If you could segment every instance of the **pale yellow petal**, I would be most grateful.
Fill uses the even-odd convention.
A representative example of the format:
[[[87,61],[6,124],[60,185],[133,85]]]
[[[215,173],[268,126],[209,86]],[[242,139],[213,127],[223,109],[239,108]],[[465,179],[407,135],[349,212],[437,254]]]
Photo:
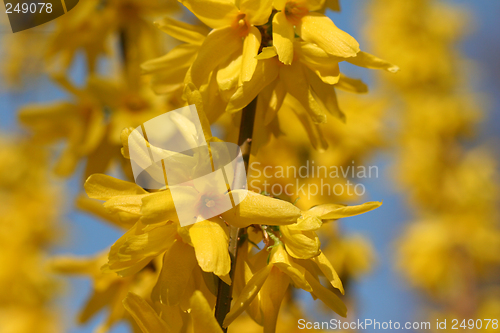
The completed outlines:
[[[84,186],[86,192],[90,198],[101,200],[108,200],[116,196],[125,195],[138,195],[145,194],[149,193],[139,186],[132,182],[124,181],[107,175],[101,174],[94,174],[87,179]]]
[[[346,76],[341,73],[339,79],[338,83],[334,87],[345,91],[356,93],[367,93],[368,91],[368,87],[362,80],[358,79],[354,79]]]
[[[228,327],[249,305],[256,296],[262,287],[268,276],[270,272],[272,267],[271,265],[267,265],[259,271],[255,273],[253,277],[249,280],[247,284],[243,289],[241,293],[236,300],[235,300],[230,312],[226,316],[222,327]]]
[[[372,69],[383,69],[388,71],[392,73],[395,73],[399,71],[399,67],[366,52],[361,51],[355,56],[357,57],[347,59],[347,61],[357,66],[364,67]]]
[[[313,289],[312,293],[331,309],[341,316],[343,317],[347,317],[347,308],[340,298],[334,293],[330,290],[322,286],[320,282],[308,272],[306,271],[305,275],[307,280]]]
[[[273,19],[273,44],[277,51],[278,56],[280,61],[287,65],[292,64],[294,52],[293,43],[295,36],[294,27],[292,23],[287,19],[284,12],[277,12]]]
[[[263,25],[268,22],[270,16],[272,11],[272,4],[273,0],[241,0],[240,5],[240,10],[248,16],[248,20],[252,25],[256,26]]]
[[[206,36],[210,31],[204,27],[200,25],[194,25],[180,21],[174,19],[169,17],[165,17],[158,21],[154,22],[156,27],[173,37],[181,41],[191,44],[198,45],[202,44]]]
[[[331,55],[344,58],[354,57],[360,51],[358,42],[350,35],[336,27],[334,23],[327,17],[321,14],[312,12],[302,18],[301,22],[297,27],[297,33],[301,36],[304,41],[314,43]]]
[[[179,240],[178,239],[164,256],[162,269],[156,285],[153,290],[152,295],[155,295],[163,303],[171,306],[179,304],[180,300],[184,293],[188,282],[192,275],[193,269],[196,265],[196,259],[193,248]]]
[[[170,221],[178,221],[177,215],[174,204],[172,196],[169,190],[164,191],[156,192],[142,198],[142,204],[141,208],[142,222],[148,224],[150,224],[172,220]]]
[[[250,81],[255,71],[256,66],[258,61],[256,58],[258,51],[260,47],[262,37],[260,31],[256,27],[252,26],[249,31],[249,34],[245,37],[243,47],[243,53],[241,65],[241,82],[245,82]]]
[[[278,77],[279,65],[273,57],[272,59],[260,60],[258,62],[253,76],[251,80],[242,84],[236,91],[229,101],[225,112],[233,113],[239,111],[250,103],[261,91],[265,87],[272,82]]]
[[[280,78],[284,83],[288,93],[300,103],[315,123],[326,123],[326,111],[322,105],[316,100],[310,87],[309,82],[304,72],[302,64],[295,62],[288,66],[282,66],[280,69]]]
[[[229,27],[225,28],[217,29],[211,31],[200,48],[198,55],[191,68],[190,73],[190,77],[185,76],[187,80],[191,80],[196,87],[200,90],[202,85],[208,83],[210,74],[215,69],[235,52],[242,47],[243,43],[242,39],[233,28]]]
[[[179,1],[204,23],[214,29],[230,26],[238,14],[238,10],[233,1],[227,0],[181,0]]]
[[[293,257],[299,259],[308,259],[312,258],[316,256],[320,253],[320,241],[316,233],[312,231],[307,231],[291,230],[286,226],[282,226],[280,230],[282,234],[282,238],[286,248],[287,252]]]
[[[277,267],[273,267],[268,277],[261,290],[261,299],[260,303],[263,316],[264,333],[274,333],[276,330],[276,326],[281,304],[286,294],[289,284],[289,277],[280,271]]]
[[[228,274],[230,270],[231,262],[228,249],[228,241],[227,228],[223,222],[218,218],[214,218],[196,223],[189,229],[189,234],[194,247],[198,263],[204,272],[212,272],[219,276],[224,276]]]
[[[278,267],[281,271],[289,276],[297,287],[310,292],[312,291],[311,287],[305,278],[305,268],[294,262],[292,258],[290,258],[287,252],[282,245],[278,245],[272,249],[270,261],[274,266]]]
[[[143,299],[139,296],[133,293],[129,292],[127,296],[123,301],[123,304],[125,308],[135,321],[141,329],[143,333],[156,333],[165,332],[167,333],[172,332],[169,326],[158,316],[150,305]]]
[[[333,287],[338,289],[343,295],[344,293],[344,289],[341,281],[336,271],[333,267],[331,263],[322,252],[316,257],[311,259],[318,265],[318,266],[325,276],[330,282]]]
[[[249,191],[244,199],[240,203],[238,206],[222,214],[221,215],[225,221],[234,226],[240,227],[246,227],[252,224],[283,225],[295,223],[300,216],[301,212],[297,207],[290,203],[282,200],[276,199]],[[241,192],[237,191],[230,192],[235,196],[241,195]]]
[[[207,301],[203,295],[201,291],[195,291],[193,295],[190,300],[191,308],[191,316],[193,328],[193,333],[221,333],[223,332],[216,320],[213,312]]]
[[[308,210],[307,213],[318,217],[323,220],[336,219],[353,216],[365,213],[381,206],[383,202],[367,202],[363,204],[354,206],[350,206],[337,204],[324,204],[316,206]]]

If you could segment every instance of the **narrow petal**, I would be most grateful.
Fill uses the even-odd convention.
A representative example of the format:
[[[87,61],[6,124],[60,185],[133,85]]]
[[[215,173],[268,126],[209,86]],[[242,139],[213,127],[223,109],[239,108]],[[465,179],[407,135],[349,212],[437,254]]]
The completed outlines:
[[[383,202],[367,202],[363,204],[354,206],[350,206],[337,204],[325,204],[316,206],[307,211],[308,214],[311,214],[320,218],[323,220],[338,219],[357,215],[362,214],[375,209],[381,206]]]
[[[156,295],[162,303],[172,306],[178,304],[185,291],[193,270],[196,265],[196,259],[193,248],[181,241],[177,240],[170,249],[164,256],[162,269],[156,285],[153,290],[152,295]]]
[[[318,237],[314,231],[308,231],[290,230],[286,225],[280,228],[285,246],[288,253],[293,257],[299,259],[308,259],[312,258],[316,256],[320,253],[320,241]]]
[[[137,324],[141,329],[143,333],[147,333],[172,332],[169,326],[158,316],[150,305],[143,299],[139,296],[133,293],[129,292],[123,302],[124,307],[134,319]]]
[[[264,321],[263,323],[264,329],[264,333],[275,333],[280,307],[288,289],[290,277],[280,271],[277,267],[273,267],[268,277],[261,290],[261,301],[260,303]]]
[[[347,61],[357,66],[373,69],[383,69],[388,71],[392,73],[395,73],[399,71],[399,67],[366,52],[361,51],[355,56],[357,57],[347,59]]]
[[[294,27],[292,23],[287,19],[284,12],[277,12],[273,19],[273,44],[277,51],[279,59],[282,62],[286,65],[290,65],[292,63],[294,54],[293,43],[295,36]]]
[[[274,46],[270,46],[268,47],[264,47],[261,52],[256,57],[256,59],[261,60],[272,58],[278,55],[275,47]]]
[[[302,68],[302,64],[295,62],[289,66],[282,66],[280,69],[280,78],[285,84],[288,93],[296,99],[301,104],[311,117],[314,123],[326,123],[326,113],[323,107],[316,101],[310,88],[309,82]]]
[[[195,223],[189,230],[189,234],[194,247],[198,263],[204,272],[212,272],[219,276],[225,276],[230,272],[231,261],[228,250],[228,236],[226,232],[226,227],[220,219],[216,218],[211,219]]]
[[[142,198],[142,204],[141,208],[142,222],[147,224],[151,224],[168,221],[178,221],[176,212],[175,207],[172,196],[169,190],[165,190],[167,191],[162,191],[151,194]]]
[[[356,93],[367,93],[368,91],[368,87],[362,80],[358,79],[354,79],[346,76],[341,73],[339,79],[338,83],[334,87],[345,91]]]
[[[240,10],[248,16],[248,20],[252,25],[256,26],[263,25],[268,22],[269,18],[271,15],[273,9],[272,4],[273,0],[241,0],[240,5]]]
[[[177,234],[177,226],[173,223],[150,227],[147,231],[143,230],[144,225],[139,222],[136,224],[111,246],[107,268],[123,276],[134,274],[140,270],[145,266],[155,257],[168,250],[172,245]]]
[[[281,200],[272,198],[249,191],[248,190],[246,197],[242,200],[238,206],[222,214],[221,215],[225,221],[234,226],[240,227],[246,227],[252,224],[283,225],[295,223],[300,216],[301,213],[299,208],[288,202]],[[232,191],[233,195],[240,195],[239,191]]]
[[[90,198],[101,200],[108,200],[116,196],[125,195],[138,195],[145,194],[149,193],[139,186],[132,182],[120,180],[110,176],[102,174],[94,174],[87,179],[84,186],[86,192]]]
[[[341,316],[346,318],[347,314],[347,309],[345,305],[340,298],[336,295],[330,290],[322,286],[321,283],[308,272],[306,271],[305,275],[307,280],[313,289],[312,293],[331,309]]]
[[[204,27],[200,25],[194,25],[173,19],[169,17],[165,17],[158,21],[154,22],[156,27],[173,37],[181,41],[191,44],[198,45],[202,44],[206,36],[210,31]]]
[[[345,115],[340,108],[338,104],[337,96],[335,90],[335,86],[327,84],[323,81],[314,73],[310,70],[306,68],[305,72],[312,89],[312,93],[316,100],[328,113],[344,122],[346,119]]]
[[[242,47],[243,43],[241,37],[230,27],[212,30],[200,48],[198,55],[192,66],[190,73],[190,79],[197,88],[200,89],[202,85],[208,82],[210,73],[216,69],[219,65],[229,57],[237,50]],[[224,50],[223,54],[220,50]]]
[[[325,84],[334,84],[338,82],[340,77],[340,72],[338,62],[344,59],[331,56],[315,44],[302,42],[295,44],[297,50],[300,55],[300,61],[318,75]]]
[[[230,312],[226,316],[222,327],[228,327],[249,305],[256,296],[261,289],[268,276],[270,272],[272,267],[271,265],[267,265],[255,274],[248,282],[236,300],[235,300]]]
[[[233,1],[225,0],[180,0],[180,2],[205,24],[214,29],[230,26],[238,13],[238,10]]]
[[[241,82],[248,82],[252,77],[255,71],[258,61],[256,58],[258,51],[260,47],[262,37],[260,31],[256,27],[252,26],[250,29],[249,34],[245,37],[243,47],[243,55],[241,65]]]
[[[105,202],[103,206],[105,207],[108,212],[113,213],[119,213],[123,212],[135,215],[138,219],[140,217],[141,209],[142,199],[150,194],[144,194],[142,195],[124,195],[116,196],[112,198]]]
[[[297,33],[301,36],[304,41],[314,43],[331,55],[344,58],[355,57],[358,52],[360,51],[358,42],[350,35],[336,27],[334,23],[327,17],[321,14],[312,12],[302,18],[301,24],[297,25]]]
[[[221,333],[223,332],[221,328],[215,319],[213,312],[207,301],[203,295],[201,291],[195,291],[193,295],[190,300],[191,308],[191,316],[193,328],[193,333]]]
[[[250,103],[261,91],[265,87],[272,82],[278,77],[279,67],[278,61],[274,59],[259,60],[251,80],[242,84],[234,94],[229,101],[225,112],[233,113],[239,111]]]
[[[242,69],[242,62],[243,56],[242,54],[234,53],[232,57],[228,58],[226,62],[221,64],[220,68],[217,72],[216,76],[219,89],[223,97],[227,100],[229,100],[236,90],[241,80],[240,76]]]
[[[333,287],[338,289],[343,295],[344,293],[344,289],[341,281],[340,278],[330,262],[322,252],[316,257],[311,259],[318,265],[318,266],[327,279],[328,279]]]
[[[313,291],[311,287],[305,278],[305,268],[294,262],[292,258],[290,258],[287,252],[283,246],[280,245],[273,248],[271,254],[270,262],[281,270],[281,271],[289,276],[297,287],[298,287],[309,292]]]
[[[292,110],[293,110],[299,119],[307,133],[310,142],[313,148],[319,152],[324,152],[328,147],[328,143],[325,138],[321,129],[323,124],[317,124],[313,123],[311,117],[307,113],[300,103],[290,97],[285,98],[284,104]]]
[[[266,87],[259,95],[259,101],[263,101],[264,105],[267,106],[264,115],[264,125],[266,126],[270,124],[275,118],[278,112],[283,104],[286,94],[286,89],[284,84],[281,80],[277,80]]]

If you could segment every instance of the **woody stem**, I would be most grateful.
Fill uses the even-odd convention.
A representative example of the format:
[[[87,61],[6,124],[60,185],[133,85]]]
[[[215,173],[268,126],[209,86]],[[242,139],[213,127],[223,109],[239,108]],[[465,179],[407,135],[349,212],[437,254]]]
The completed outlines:
[[[254,124],[257,102],[257,98],[256,98],[242,110],[242,114],[238,141],[238,145],[240,146],[246,172],[248,173],[248,169],[251,147]],[[230,310],[232,298],[232,291],[233,283],[229,285],[219,279],[217,297],[215,309],[215,317],[217,321],[222,328],[224,332],[227,332],[227,328],[223,328],[222,324],[227,314]],[[228,248],[231,260],[231,269],[229,274],[232,282],[234,282],[234,279],[238,249],[238,242],[240,237],[244,231],[244,229],[231,226],[229,234],[229,246]]]

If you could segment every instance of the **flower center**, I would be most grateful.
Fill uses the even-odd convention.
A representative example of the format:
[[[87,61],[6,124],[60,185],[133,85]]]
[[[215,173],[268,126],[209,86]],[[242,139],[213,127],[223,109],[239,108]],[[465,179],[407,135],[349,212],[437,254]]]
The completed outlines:
[[[246,18],[246,14],[240,12],[236,17],[236,18],[232,26],[234,28],[233,29],[237,30],[240,36],[243,37],[247,36],[249,32],[250,26]]]
[[[309,11],[307,7],[302,3],[298,4],[300,3],[294,1],[290,1],[286,3],[284,11],[286,16],[293,24],[297,25],[300,21]]]
[[[205,205],[210,208],[214,207],[215,205],[215,201],[210,199],[205,199]]]

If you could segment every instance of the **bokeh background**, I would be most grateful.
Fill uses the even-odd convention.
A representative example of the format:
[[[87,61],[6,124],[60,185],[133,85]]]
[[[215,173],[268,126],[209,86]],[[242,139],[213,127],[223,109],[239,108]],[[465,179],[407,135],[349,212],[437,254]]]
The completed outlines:
[[[354,298],[356,305],[356,317],[375,319],[379,321],[413,321],[418,319],[427,300],[422,294],[410,288],[409,284],[395,266],[396,249],[395,242],[405,229],[407,222],[411,220],[412,214],[407,205],[407,199],[398,191],[391,171],[395,161],[395,152],[389,148],[377,151],[365,164],[378,166],[380,173],[378,178],[363,181],[367,191],[364,201],[384,201],[383,206],[371,213],[339,221],[340,228],[344,234],[361,234],[371,241],[376,253],[376,259],[370,272],[352,282],[350,296]],[[480,100],[486,111],[485,119],[480,123],[474,140],[466,143],[471,147],[486,143],[495,159],[498,160],[500,143],[500,61],[500,39],[498,35],[500,28],[500,2],[488,0],[457,0],[446,2],[470,14],[466,34],[456,45],[457,50],[470,61],[464,69],[468,86],[480,96]],[[105,249],[121,235],[120,231],[74,208],[74,200],[81,187],[83,165],[79,165],[78,170],[69,181],[55,180],[68,193],[61,199],[62,221],[58,227],[63,236],[50,251],[54,254],[92,255]],[[66,93],[55,86],[46,76],[42,75],[33,81],[27,80],[21,88],[14,89],[2,83],[0,94],[0,130],[2,134],[21,134],[26,132],[17,121],[17,110],[25,104],[45,102],[67,97]],[[106,314],[102,313],[85,326],[77,326],[73,321],[90,293],[91,282],[84,278],[66,278],[65,295],[57,301],[67,331],[73,333],[91,332]],[[349,32],[363,45],[370,45],[366,38],[366,23],[370,18],[369,1],[364,0],[352,1],[341,1],[342,10],[339,14],[328,10],[328,16],[342,29]],[[342,71],[352,77],[362,78],[371,88],[371,94],[378,94],[376,73],[341,63]],[[83,84],[85,75],[85,66],[83,56],[79,53],[68,74],[76,84]],[[5,24],[5,16],[1,28],[0,60],[10,48],[9,41],[16,37]],[[36,34],[37,38],[43,39],[54,30],[51,24],[23,34]],[[119,324],[110,331],[114,333],[129,331],[126,324]],[[324,318],[324,314],[311,312],[308,319],[312,320]],[[306,306],[312,301],[308,295],[300,298]],[[107,71],[109,64],[104,62],[99,64],[100,70]],[[35,44],[28,52],[39,52]],[[364,49],[371,52],[369,46]]]

